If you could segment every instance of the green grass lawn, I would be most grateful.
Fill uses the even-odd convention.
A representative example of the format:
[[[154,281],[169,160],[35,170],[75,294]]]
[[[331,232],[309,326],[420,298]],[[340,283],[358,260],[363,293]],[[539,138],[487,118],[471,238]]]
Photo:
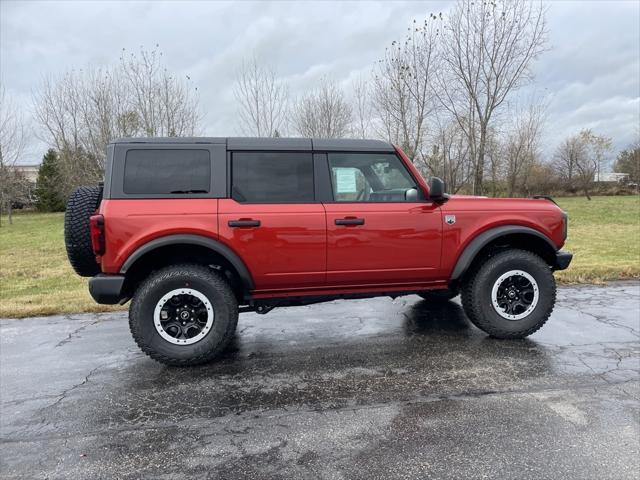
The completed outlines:
[[[616,279],[640,277],[640,196],[622,196],[618,197],[594,197],[589,201],[582,197],[556,199],[569,216],[569,236],[564,248],[575,253],[570,269],[556,274],[560,280],[566,282],[599,282]]]
[[[0,317],[20,317],[84,311],[106,311],[114,308],[96,304],[88,294],[87,279],[77,276],[69,264],[66,255],[63,236],[63,213],[42,214],[38,213],[14,214],[14,225],[8,225],[6,217],[2,217],[2,225],[0,229]]]
[[[111,307],[95,304],[88,294],[87,279],[80,278],[72,270],[67,260],[63,240],[63,213],[45,214],[28,213],[14,216],[14,225],[9,226],[4,217],[0,233],[0,317],[17,317],[86,311],[105,311],[120,307]],[[566,248],[575,254],[571,268],[556,275],[562,282],[602,282],[608,280],[624,278],[640,278],[640,197],[630,197],[595,197],[590,202],[583,198],[560,198],[559,203],[569,214],[569,237]]]

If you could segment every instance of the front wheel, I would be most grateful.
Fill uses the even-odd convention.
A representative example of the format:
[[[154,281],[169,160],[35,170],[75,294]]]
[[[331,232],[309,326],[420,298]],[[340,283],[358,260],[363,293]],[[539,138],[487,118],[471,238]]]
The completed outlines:
[[[130,330],[138,346],[150,357],[162,363],[177,366],[188,366],[208,362],[221,353],[231,340],[236,328],[238,317],[238,305],[234,294],[226,280],[221,276],[204,266],[187,264],[164,268],[154,273],[142,282],[133,297],[129,313]]]
[[[551,269],[542,258],[528,251],[512,249],[498,253],[479,265],[469,276],[462,290],[462,303],[466,314],[473,324],[493,337],[505,339],[523,338],[533,333],[543,326],[548,319],[554,307],[556,295],[556,285]]]

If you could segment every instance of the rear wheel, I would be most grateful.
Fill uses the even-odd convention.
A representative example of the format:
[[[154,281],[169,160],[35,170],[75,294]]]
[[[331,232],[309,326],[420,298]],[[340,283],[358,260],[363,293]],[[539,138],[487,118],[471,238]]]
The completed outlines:
[[[182,366],[194,365],[207,362],[213,359],[223,351],[232,338],[236,328],[238,317],[238,306],[234,293],[224,278],[204,266],[187,264],[164,268],[154,273],[143,282],[134,294],[129,313],[130,329],[137,344],[146,354],[158,361],[169,365]]]
[[[421,298],[430,302],[445,302],[454,298],[459,295],[459,291],[456,289],[443,289],[441,290],[434,290],[422,292],[418,294]]]
[[[496,338],[523,338],[533,333],[543,326],[549,317],[554,307],[556,295],[556,285],[551,269],[542,258],[528,251],[513,249],[498,253],[477,266],[470,274],[462,290],[462,303],[466,314],[474,325]]]

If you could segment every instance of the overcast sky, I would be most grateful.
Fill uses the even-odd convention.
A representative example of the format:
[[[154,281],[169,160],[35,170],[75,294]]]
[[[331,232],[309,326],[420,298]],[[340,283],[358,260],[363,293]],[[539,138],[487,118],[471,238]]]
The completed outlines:
[[[314,86],[324,74],[347,86],[358,75],[367,75],[392,40],[401,38],[412,19],[423,19],[431,12],[447,11],[450,1],[365,3],[327,2],[177,2],[50,1],[40,2],[0,0],[0,77],[8,92],[29,117],[31,109],[31,94],[45,74],[60,74],[69,69],[117,63],[121,49],[153,48],[158,43],[169,68],[180,75],[189,75],[199,89],[206,136],[239,135],[233,92],[233,79],[242,60],[253,55],[261,62],[271,66],[288,81],[294,95]],[[640,0],[623,1],[547,1],[551,50],[544,54],[535,65],[536,79],[530,90],[547,97],[549,108],[544,140],[544,152],[550,155],[563,138],[584,128],[593,128],[596,132],[613,138],[616,149],[624,148],[638,135],[640,118]],[[45,146],[34,140],[24,163],[39,162]]]

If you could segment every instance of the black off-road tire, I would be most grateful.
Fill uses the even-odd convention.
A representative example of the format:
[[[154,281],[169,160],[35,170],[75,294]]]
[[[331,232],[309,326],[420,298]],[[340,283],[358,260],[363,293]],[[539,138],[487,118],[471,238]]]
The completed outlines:
[[[545,324],[554,308],[556,296],[556,286],[554,277],[548,264],[540,257],[530,252],[517,249],[510,249],[496,254],[476,266],[468,275],[461,291],[462,305],[467,316],[473,324],[493,337],[503,339],[514,339],[523,338],[535,332]],[[520,270],[526,272],[534,278],[538,286],[539,296],[538,302],[534,309],[525,317],[519,320],[506,319],[499,315],[492,304],[491,294],[494,283],[505,273],[512,270]]]
[[[434,290],[422,292],[418,294],[420,297],[429,302],[435,303],[436,302],[445,302],[450,300],[458,296],[460,292],[456,289],[443,289],[441,290]]]
[[[129,312],[129,323],[131,332],[135,341],[142,351],[155,360],[170,366],[193,366],[211,361],[225,349],[233,337],[238,322],[238,303],[233,291],[224,277],[204,266],[191,264],[182,264],[164,268],[152,274],[140,284],[133,297]],[[214,313],[214,320],[211,328],[201,340],[189,345],[178,345],[170,343],[159,334],[154,325],[154,312],[157,302],[168,292],[180,288],[192,288],[202,293],[212,305]]]
[[[92,249],[89,222],[90,217],[94,214],[102,199],[102,187],[96,186],[83,186],[76,189],[70,196],[66,207],[64,223],[64,236],[67,255],[71,265],[77,274],[84,277],[96,276],[101,271]]]

